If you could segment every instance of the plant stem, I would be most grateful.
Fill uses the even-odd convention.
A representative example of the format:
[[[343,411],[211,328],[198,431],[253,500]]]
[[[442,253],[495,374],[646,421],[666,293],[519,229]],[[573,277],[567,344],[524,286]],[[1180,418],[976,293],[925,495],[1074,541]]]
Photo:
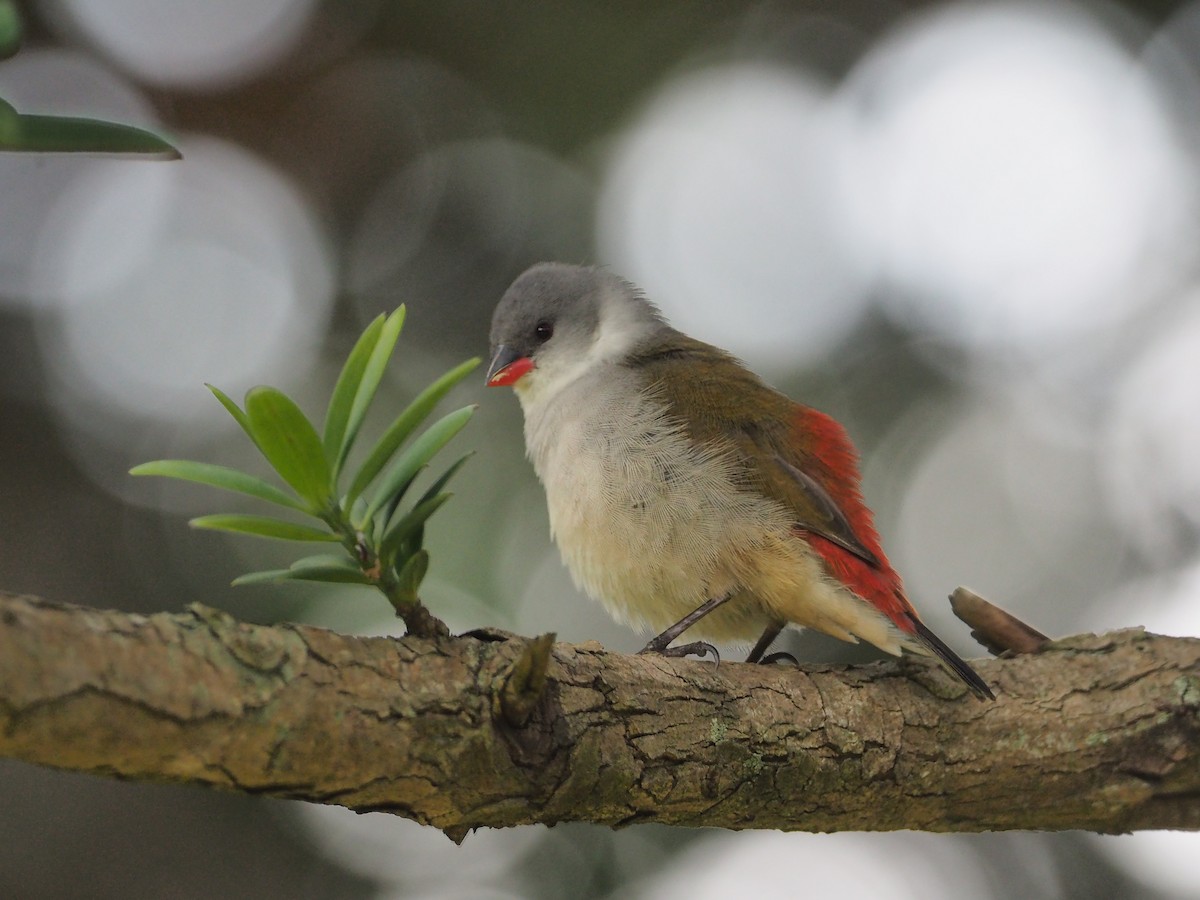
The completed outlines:
[[[408,635],[431,639],[450,637],[450,631],[448,627],[441,619],[434,615],[418,599],[411,603],[398,605],[394,602],[398,615],[405,623]]]
[[[390,602],[397,614],[405,623],[408,634],[425,638],[449,637],[450,633],[448,626],[425,607],[417,596],[401,589],[397,583],[395,571],[381,566],[371,533],[357,531],[341,507],[335,507],[321,514],[321,518],[330,529],[340,537],[343,547],[372,583]]]

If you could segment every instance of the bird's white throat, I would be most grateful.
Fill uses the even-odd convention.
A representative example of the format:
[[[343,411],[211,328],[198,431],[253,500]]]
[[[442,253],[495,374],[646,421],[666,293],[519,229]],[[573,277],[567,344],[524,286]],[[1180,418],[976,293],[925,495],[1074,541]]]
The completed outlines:
[[[580,378],[605,366],[622,362],[639,343],[663,326],[657,318],[648,314],[649,310],[641,300],[607,287],[607,292],[599,304],[597,324],[590,343],[577,355],[565,356],[561,353],[542,361],[513,387],[527,416],[547,403]]]

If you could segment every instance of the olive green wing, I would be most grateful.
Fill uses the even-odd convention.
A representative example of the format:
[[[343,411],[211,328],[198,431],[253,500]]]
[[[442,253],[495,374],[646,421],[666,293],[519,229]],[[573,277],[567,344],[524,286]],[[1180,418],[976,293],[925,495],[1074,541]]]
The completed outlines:
[[[877,568],[879,558],[860,539],[841,505],[822,482],[830,468],[812,453],[815,443],[796,428],[798,415],[819,415],[822,425],[831,424],[853,460],[853,451],[834,420],[803,408],[769,386],[723,350],[676,333],[670,341],[636,355],[631,362],[645,373],[647,386],[667,404],[669,414],[681,422],[693,440],[730,449],[739,463],[746,486],[782,504],[794,517],[795,528],[818,534]]]

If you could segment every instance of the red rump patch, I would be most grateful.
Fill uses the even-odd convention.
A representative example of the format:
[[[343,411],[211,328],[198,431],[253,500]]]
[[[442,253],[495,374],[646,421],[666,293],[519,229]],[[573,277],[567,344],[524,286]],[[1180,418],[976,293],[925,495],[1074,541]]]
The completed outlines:
[[[535,367],[532,359],[528,357],[522,357],[515,360],[494,374],[488,381],[488,386],[506,386],[514,384]]]
[[[904,594],[900,579],[881,554],[876,554],[883,562],[884,568],[877,568],[821,536],[810,532],[803,532],[809,543],[824,561],[827,572],[888,617],[899,629],[909,634],[915,633],[916,628],[913,622],[914,610]]]
[[[881,565],[875,566],[818,534],[803,532],[810,544],[823,560],[830,575],[882,612],[901,630],[909,634],[915,633],[915,611],[905,596],[901,580],[885,556],[869,510],[864,503],[858,486],[860,481],[857,454],[844,429],[835,419],[814,410],[800,406],[793,424],[793,440],[803,449],[806,462],[805,471],[819,482],[844,514],[859,542],[876,557]]]

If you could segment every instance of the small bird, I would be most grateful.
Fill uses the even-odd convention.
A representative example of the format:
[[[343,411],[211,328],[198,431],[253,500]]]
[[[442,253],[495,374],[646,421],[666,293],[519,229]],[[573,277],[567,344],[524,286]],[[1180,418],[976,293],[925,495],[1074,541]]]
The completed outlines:
[[[636,287],[604,269],[542,262],[520,275],[500,300],[493,316],[488,386],[513,386],[523,410],[527,453],[546,491],[551,532],[576,583],[621,622],[661,632],[642,651],[674,656],[718,654],[706,640],[671,646],[682,633],[713,640],[755,642],[748,661],[758,662],[786,624],[812,628],[848,642],[863,640],[895,656],[905,651],[934,656],[981,698],[995,698],[980,676],[922,623],[886,557],[861,493],[856,453],[842,425],[821,412],[795,403],[769,386],[727,352],[675,330]]]

